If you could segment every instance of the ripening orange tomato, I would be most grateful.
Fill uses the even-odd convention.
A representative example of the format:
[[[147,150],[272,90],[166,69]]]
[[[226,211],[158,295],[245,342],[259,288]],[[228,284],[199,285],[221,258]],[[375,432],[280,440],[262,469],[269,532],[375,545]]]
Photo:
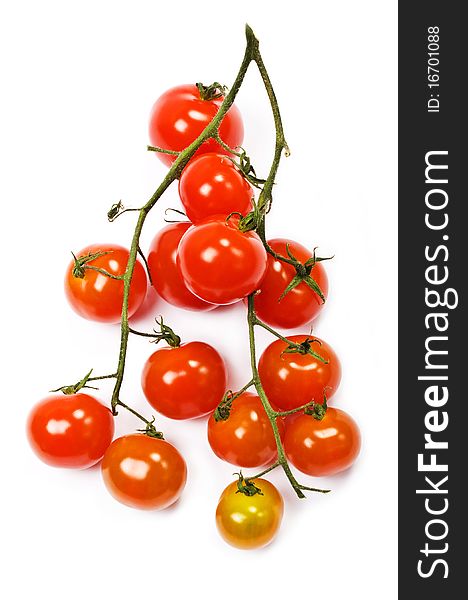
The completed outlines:
[[[252,468],[266,466],[274,462],[277,457],[277,448],[272,426],[266,414],[259,396],[245,392],[234,400],[227,420],[216,421],[213,413],[208,422],[208,441],[214,453],[220,458],[235,465],[245,468]],[[278,419],[277,424],[280,434],[284,433],[284,424],[282,419]]]
[[[258,478],[251,482],[261,490],[262,494],[257,493],[251,496],[238,492],[237,482],[233,482],[226,487],[221,496],[216,511],[216,522],[218,530],[223,539],[231,545],[241,549],[253,549],[265,546],[273,540],[280,526],[283,514],[284,504],[282,497],[274,485],[264,479]]]

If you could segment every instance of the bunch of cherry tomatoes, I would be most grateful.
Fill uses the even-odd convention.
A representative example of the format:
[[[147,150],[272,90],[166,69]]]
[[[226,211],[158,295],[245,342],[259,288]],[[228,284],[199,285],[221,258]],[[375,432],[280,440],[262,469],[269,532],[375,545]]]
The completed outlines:
[[[228,150],[240,147],[243,139],[243,123],[238,109],[233,104],[218,129],[223,144],[213,138],[203,143],[179,176],[179,195],[189,222],[169,223],[154,236],[145,262],[149,277],[141,260],[136,261],[127,301],[128,317],[135,315],[144,301],[149,280],[163,299],[182,310],[208,311],[244,300],[253,293],[256,317],[270,328],[286,329],[309,325],[321,310],[328,293],[327,273],[314,253],[292,239],[272,239],[265,244],[255,230],[242,227],[245,217],[254,210],[254,190]],[[151,426],[141,433],[132,433],[114,440],[114,417],[111,410],[83,390],[87,380],[42,400],[31,411],[27,426],[30,444],[41,460],[55,467],[83,469],[100,462],[105,486],[119,502],[138,509],[162,509],[174,503],[183,492],[187,475],[186,463],[179,451]],[[178,335],[161,320],[158,339],[168,342],[149,357],[142,369],[141,386],[150,405],[159,413],[173,419],[193,419],[208,415],[207,438],[216,456],[239,467],[266,469],[278,461],[278,448],[272,425],[259,396],[244,389],[238,394],[229,393],[224,359],[215,348],[201,341],[182,343]],[[275,420],[286,457],[299,471],[312,476],[332,475],[349,467],[359,453],[360,437],[357,425],[347,413],[327,405],[339,385],[341,373],[338,357],[327,342],[306,334],[287,337],[280,336],[262,353],[258,365],[259,380],[273,409],[283,414]],[[71,307],[84,318],[107,323],[120,323],[124,298],[124,276],[130,251],[114,244],[92,244],[78,252],[66,271],[65,292]],[[281,522],[284,501],[275,487],[262,477],[245,479],[241,475],[222,492],[215,517],[220,534],[230,543],[241,548],[261,547],[272,540]],[[156,101],[150,117],[150,141],[165,151],[157,154],[169,167],[180,152],[193,142],[210,122],[224,99],[218,89],[199,85],[184,85],[169,90]],[[304,405],[322,406],[323,410],[296,410]]]

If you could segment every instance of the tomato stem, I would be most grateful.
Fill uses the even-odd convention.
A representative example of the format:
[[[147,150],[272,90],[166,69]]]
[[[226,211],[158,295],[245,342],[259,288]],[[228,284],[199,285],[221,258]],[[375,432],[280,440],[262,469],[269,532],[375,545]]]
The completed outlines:
[[[234,156],[241,157],[243,153],[232,148],[224,142],[220,136],[218,131],[213,135],[213,139],[225,150]]]
[[[320,490],[309,488],[298,483],[291,470],[285,454],[277,422],[280,413],[274,410],[269,402],[261,382],[257,366],[255,340],[255,325],[259,325],[254,308],[254,293],[248,297],[248,318],[249,340],[252,377],[254,384],[272,428],[277,448],[278,458],[278,463],[282,468],[293,488],[299,498],[305,498],[304,490],[319,491],[321,492],[325,490]],[[272,330],[273,333],[277,333]]]
[[[133,275],[140,237],[147,215],[170,185],[179,177],[183,169],[198,149],[205,141],[218,135],[219,127],[222,121],[235,99],[243,81],[250,63],[258,57],[258,43],[251,29],[247,25],[246,30],[247,43],[243,59],[236,78],[231,88],[225,97],[213,119],[198,137],[184,150],[180,152],[166,175],[154,193],[142,208],[140,209],[132,240],[128,262],[123,278],[124,286],[124,292],[121,319],[121,337],[116,381],[111,400],[113,412],[119,403],[119,397],[123,381],[127,351],[129,333],[128,314],[128,305],[130,286]]]
[[[166,154],[177,156],[181,153],[180,152],[161,148],[149,145],[148,144],[147,149],[149,151]]]
[[[119,202],[113,204],[107,213],[107,217],[109,222],[113,222],[115,220],[121,215],[126,212],[138,212],[141,208],[125,208],[121,200],[117,201]]]
[[[152,276],[149,267],[145,254],[144,254],[139,245],[138,244],[137,251],[145,266],[146,271],[150,285],[152,286],[153,284]]]
[[[243,478],[247,481],[251,481],[259,478],[275,469],[280,465],[279,461],[276,461],[275,463],[270,466],[259,473],[256,474],[252,476],[247,477]]]
[[[310,346],[309,342],[307,346],[305,342],[299,343],[299,344],[292,341],[286,337],[282,335],[262,321],[255,316],[255,320],[254,324],[259,326],[266,330],[279,339],[287,344],[287,349],[283,352],[287,353],[291,353],[296,352],[302,354],[310,354],[315,358],[326,364],[327,362],[321,355],[313,351]]]
[[[134,332],[128,325],[128,305],[130,288],[139,247],[140,237],[147,215],[170,185],[179,178],[183,169],[201,145],[210,138],[220,142],[219,128],[223,119],[233,104],[251,62],[255,62],[264,84],[270,103],[276,132],[274,153],[268,177],[264,182],[259,195],[258,208],[260,215],[257,231],[267,251],[276,258],[295,266],[298,262],[277,254],[267,244],[265,230],[265,215],[269,211],[272,201],[272,191],[282,154],[289,156],[290,152],[285,139],[279,107],[273,88],[259,49],[259,43],[251,28],[246,24],[246,46],[243,59],[233,85],[226,94],[215,116],[199,136],[186,148],[180,152],[169,151],[148,145],[148,150],[174,155],[176,158],[166,175],[154,193],[139,211],[131,245],[127,266],[123,276],[124,292],[121,319],[121,337],[116,380],[111,401],[113,413],[117,414],[116,407],[121,405],[147,424],[146,434],[153,424],[119,399],[124,375],[129,333]],[[254,308],[254,298],[253,294],[248,297],[248,320],[252,382],[261,400],[272,427],[278,451],[278,463],[264,472],[268,472],[277,466],[281,466],[299,498],[305,497],[303,490],[324,491],[302,485],[297,482],[289,466],[282,443],[277,423],[278,413],[271,407],[260,380],[256,362],[255,338],[254,325],[261,326],[291,345],[290,341],[279,334],[257,319]],[[221,146],[228,151],[232,151],[221,139]],[[233,156],[239,156],[236,151]]]
[[[123,280],[124,276],[122,275],[115,275],[104,269],[99,267],[97,267],[90,265],[84,265],[82,268],[85,270],[92,270],[97,272],[105,276],[115,280]]]
[[[160,319],[155,319],[156,322],[159,328],[159,332],[154,328],[152,333],[142,332],[129,327],[129,332],[135,335],[144,337],[151,338],[150,341],[157,344],[161,341],[165,341],[167,344],[173,348],[179,347],[181,343],[181,338],[175,333],[173,329],[165,324],[162,317],[160,315]]]
[[[214,417],[216,421],[226,420],[229,418],[232,405],[233,401],[236,399],[248,389],[254,385],[253,378],[245,385],[241,389],[234,393],[230,389],[224,394],[223,398],[216,408],[214,412]]]

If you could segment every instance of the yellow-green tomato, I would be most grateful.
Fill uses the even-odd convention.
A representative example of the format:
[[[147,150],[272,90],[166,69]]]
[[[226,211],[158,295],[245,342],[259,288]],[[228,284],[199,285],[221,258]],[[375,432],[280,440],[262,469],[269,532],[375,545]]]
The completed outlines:
[[[262,494],[257,493],[251,496],[238,492],[237,482],[233,482],[225,488],[220,498],[216,512],[216,524],[221,535],[230,545],[243,549],[251,549],[263,547],[271,542],[278,531],[283,515],[284,503],[282,497],[274,485],[263,479],[256,479],[251,482],[260,489]]]

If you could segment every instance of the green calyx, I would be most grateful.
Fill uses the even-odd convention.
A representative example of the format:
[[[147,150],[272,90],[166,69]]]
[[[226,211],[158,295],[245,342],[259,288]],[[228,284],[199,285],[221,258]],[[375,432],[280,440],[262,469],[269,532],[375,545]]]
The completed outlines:
[[[321,404],[315,403],[309,407],[304,408],[304,414],[312,416],[317,420],[322,420],[326,414],[328,406],[327,405],[327,398],[324,392],[323,399],[323,403]]]
[[[159,330],[153,329],[154,335],[150,341],[153,343],[157,344],[161,341],[165,341],[170,347],[175,348],[179,347],[181,343],[181,338],[175,333],[173,329],[164,323],[162,315],[160,316],[158,321],[157,317],[155,320],[158,326],[159,326]]]
[[[250,231],[257,230],[264,216],[259,208],[258,204],[256,203],[254,197],[252,200],[253,210],[245,215],[245,216],[238,212],[232,212],[226,217],[226,221],[230,219],[235,215],[239,217],[238,230],[244,233]]]
[[[155,418],[153,417],[151,421],[146,422],[146,427],[143,429],[138,429],[137,431],[143,434],[156,439],[164,439],[163,433],[157,430],[155,426],[154,425]]]
[[[319,296],[323,303],[325,303],[326,299],[320,287],[311,275],[312,270],[318,262],[332,259],[334,257],[316,257],[316,248],[314,248],[312,257],[311,257],[304,263],[300,263],[292,253],[288,243],[286,249],[288,255],[292,262],[291,264],[295,267],[297,273],[282,293],[278,301],[280,301],[293,289],[302,283],[304,283],[314,291]]]
[[[237,488],[236,493],[241,493],[247,496],[253,496],[257,494],[262,495],[264,494],[259,487],[255,485],[252,481],[248,479],[244,479],[242,472],[234,474],[238,475]]]
[[[125,209],[125,208],[121,200],[119,200],[119,202],[112,205],[110,209],[107,213],[107,217],[109,222],[113,222]]]
[[[298,344],[291,342],[289,344],[282,352],[281,354],[291,354],[295,353],[302,354],[309,354],[324,364],[328,364],[329,361],[325,359],[319,354],[312,349],[312,344],[316,342],[320,347],[321,343],[317,338],[307,337],[304,341]]]
[[[80,381],[72,385],[63,386],[49,391],[52,392],[61,392],[66,395],[72,395],[78,393],[81,389],[85,388],[92,389],[99,389],[92,386],[87,385],[92,373],[93,369],[91,369]]]
[[[72,272],[73,276],[77,278],[83,279],[85,275],[86,265],[91,262],[104,255],[111,253],[113,251],[99,251],[101,252],[91,253],[77,258],[73,252],[72,253],[74,260],[74,264]]]
[[[231,410],[234,397],[232,390],[227,390],[224,395],[223,398],[216,408],[213,415],[216,422],[225,421],[229,418]]]
[[[214,100],[219,98],[223,98],[228,90],[226,86],[221,84],[218,82],[213,82],[211,85],[207,86],[197,81],[196,85],[201,99],[207,101]]]
[[[237,168],[239,169],[243,176],[250,184],[259,189],[262,189],[262,187],[266,182],[266,180],[261,178],[257,177],[255,170],[251,162],[250,158],[247,154],[244,148],[239,147],[236,155],[238,159],[238,162],[231,157],[229,157]]]

